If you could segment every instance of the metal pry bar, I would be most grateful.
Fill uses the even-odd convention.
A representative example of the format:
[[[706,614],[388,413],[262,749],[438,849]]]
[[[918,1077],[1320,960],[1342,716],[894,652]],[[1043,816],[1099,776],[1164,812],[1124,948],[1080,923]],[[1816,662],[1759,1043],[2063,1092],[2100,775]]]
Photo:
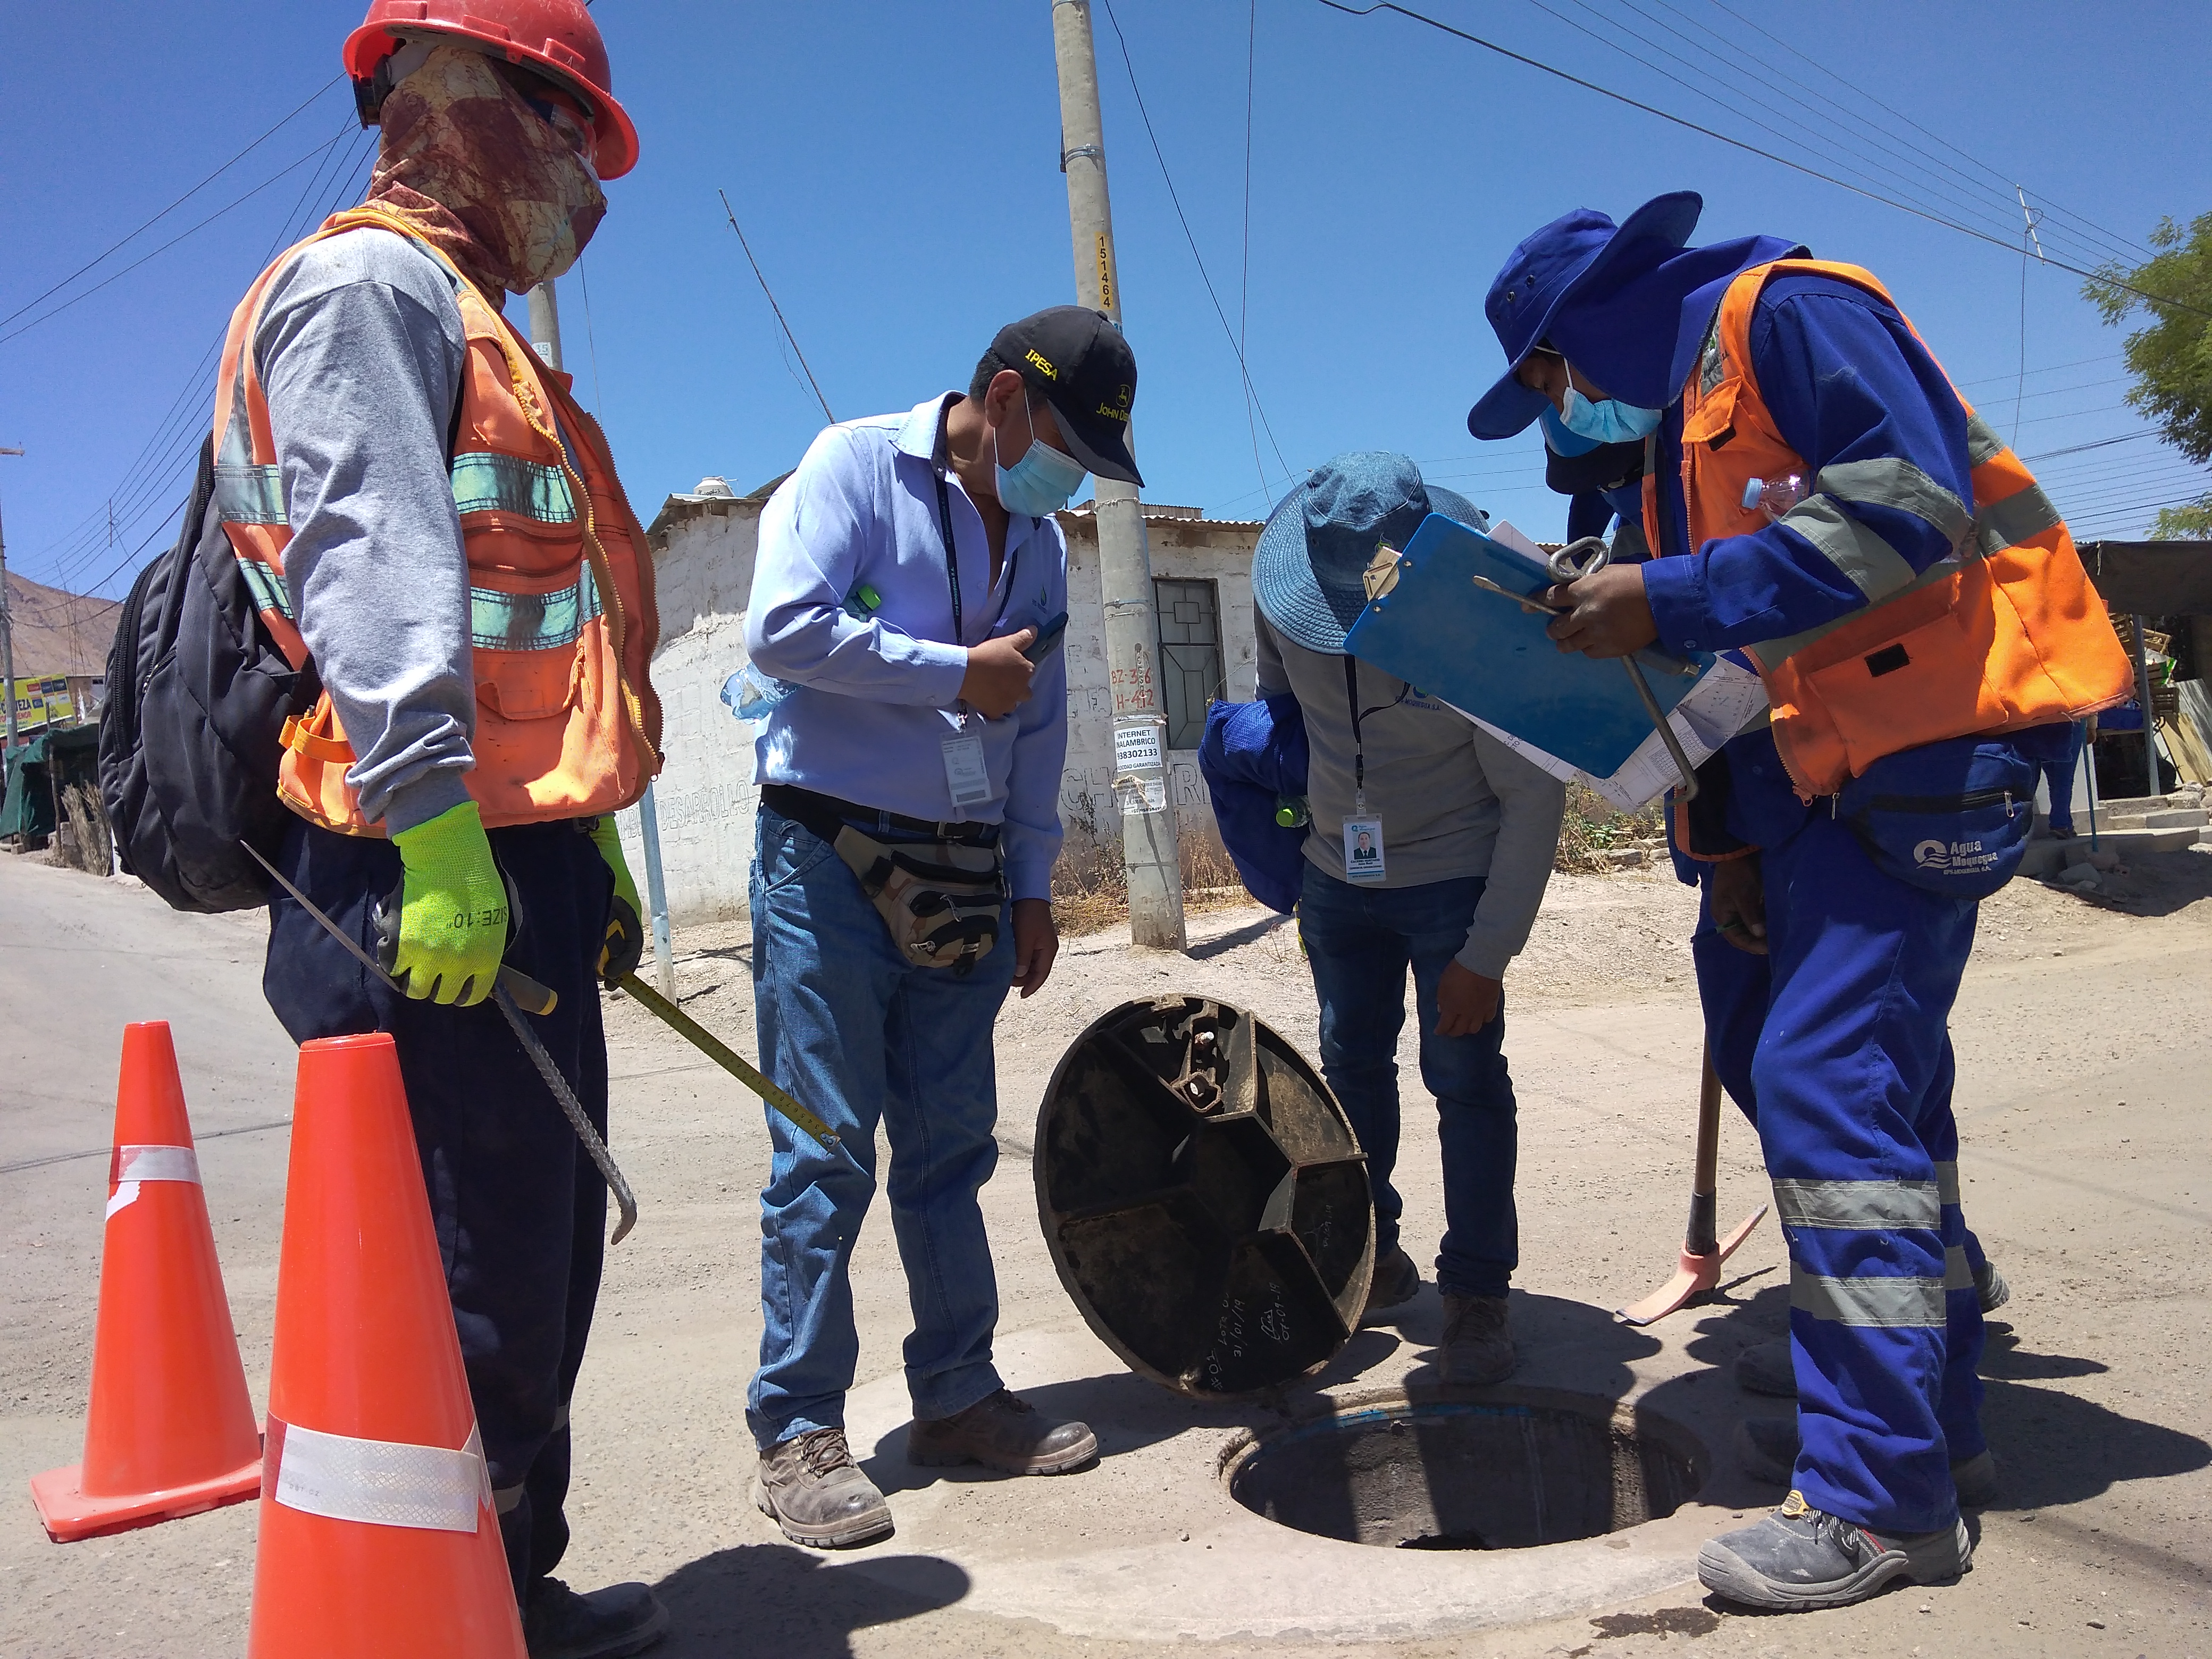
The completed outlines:
[[[1695,798],[1699,790],[1694,770],[1666,714],[1662,711],[1635,653],[1620,659],[1643,706],[1676,767],[1680,781],[1679,800],[1685,802]],[[1611,562],[1611,549],[1597,536],[1584,537],[1550,555],[1547,568],[1555,581],[1564,586],[1602,569]]]

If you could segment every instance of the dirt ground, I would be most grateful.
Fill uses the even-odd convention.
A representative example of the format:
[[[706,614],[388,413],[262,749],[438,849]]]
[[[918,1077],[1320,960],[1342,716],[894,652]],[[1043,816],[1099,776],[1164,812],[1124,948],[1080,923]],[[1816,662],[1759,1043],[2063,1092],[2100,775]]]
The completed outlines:
[[[1127,1659],[1194,1646],[1215,1659],[1826,1655],[2212,1656],[2212,1308],[2204,1267],[2212,1176],[2212,855],[2152,857],[2095,902],[2022,882],[1991,899],[1954,1020],[1967,1214],[2015,1289],[1992,1325],[1985,1412],[2005,1490],[1981,1517],[1975,1570],[1954,1587],[1902,1589],[1842,1613],[1781,1619],[1741,1616],[1703,1599],[1694,1583],[1532,1623],[1422,1636],[1237,1637],[1233,1619],[1174,1642],[1006,1610],[953,1543],[1020,1566],[1026,1515],[1071,1527],[1102,1556],[1150,1542],[1103,1480],[1118,1456],[1175,1458],[1242,1418],[1192,1411],[1123,1372],[1084,1330],[1039,1237],[1028,1150],[1049,1072],[1081,1029],[1124,1000],[1173,988],[1247,1006],[1310,1055],[1315,1008],[1291,927],[1252,908],[1194,917],[1188,955],[1133,951],[1112,933],[1069,940],[1044,993],[1010,1005],[999,1026],[1003,1159],[983,1203],[1000,1265],[1002,1358],[1015,1385],[1091,1417],[1108,1451],[1100,1471],[1050,1483],[931,1478],[904,1468],[895,1431],[855,1446],[891,1494],[899,1534],[843,1557],[792,1548],[752,1510],[742,1399],[758,1335],[757,1193],[767,1162],[758,1105],[629,1004],[609,1003],[617,1150],[643,1206],[637,1233],[613,1253],[574,1413],[579,1453],[568,1577],[653,1581],[678,1620],[666,1654],[812,1659],[1080,1654]],[[250,1387],[264,1400],[292,1052],[258,1000],[258,917],[177,917],[118,884],[0,859],[0,1476],[18,1496],[0,1507],[0,1654],[48,1656],[230,1654],[242,1648],[254,1553],[252,1504],[73,1547],[46,1543],[23,1489],[29,1474],[76,1458],[98,1273],[106,1139],[121,1022],[173,1019]],[[1661,872],[1555,878],[1530,948],[1508,979],[1508,1047],[1521,1107],[1519,1324],[1526,1355],[1566,1318],[1603,1334],[1605,1313],[1670,1270],[1684,1211],[1700,1031],[1686,939],[1692,896]],[[1787,1265],[1771,1221],[1747,1243],[1722,1297],[1665,1323],[1674,1362],[1728,1413],[1755,1409],[1716,1366],[1784,1323]],[[742,925],[678,929],[680,994],[693,1017],[750,1052],[750,945]],[[904,1285],[879,1200],[854,1262],[864,1394],[891,1397],[907,1318]],[[1441,1225],[1433,1115],[1423,1106],[1407,1034],[1401,1183],[1417,1260]],[[1720,1204],[1724,1224],[1766,1197],[1753,1139],[1732,1113],[1724,1126]],[[1368,1333],[1317,1388],[1434,1340],[1433,1291],[1393,1331]],[[1133,1581],[1127,1629],[1149,1630]],[[1266,1523],[1248,1516],[1244,1547],[1264,1549]]]

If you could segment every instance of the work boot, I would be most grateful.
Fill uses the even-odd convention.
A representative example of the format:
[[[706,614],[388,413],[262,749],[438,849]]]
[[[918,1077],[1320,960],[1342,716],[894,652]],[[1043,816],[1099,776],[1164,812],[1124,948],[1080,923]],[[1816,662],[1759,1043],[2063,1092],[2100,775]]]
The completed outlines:
[[[908,1461],[921,1467],[947,1467],[976,1463],[1009,1474],[1041,1475],[1068,1473],[1097,1459],[1097,1440],[1087,1425],[1077,1421],[1051,1423],[1008,1389],[1002,1389],[951,1418],[913,1420],[908,1437]]]
[[[1738,1386],[1748,1391],[1773,1397],[1796,1399],[1796,1389],[1790,1340],[1787,1336],[1754,1344],[1739,1352],[1733,1364],[1733,1376]]]
[[[1969,1569],[1972,1546],[1962,1519],[1929,1534],[1885,1537],[1812,1508],[1794,1489],[1778,1510],[1757,1523],[1705,1543],[1698,1558],[1698,1578],[1714,1594],[1747,1607],[1776,1611],[1801,1611],[1846,1606],[1869,1598],[1899,1577],[1923,1584],[1950,1581]]]
[[[843,1429],[827,1426],[802,1432],[761,1454],[753,1498],[762,1512],[775,1518],[787,1539],[809,1547],[834,1548],[858,1546],[889,1534],[894,1523],[885,1498],[867,1475],[854,1462]]]
[[[1984,1316],[1992,1313],[2006,1304],[2009,1298],[2009,1286],[1992,1262],[1985,1261],[1972,1273],[1980,1308]]]
[[[1508,1300],[1504,1297],[1462,1297],[1446,1291],[1443,1297],[1445,1321],[1438,1364],[1443,1382],[1461,1386],[1480,1387],[1503,1381],[1516,1369],[1517,1360],[1509,1327]]]
[[[1790,1484],[1801,1443],[1797,1419],[1794,1416],[1747,1419],[1739,1425],[1733,1441],[1739,1468],[1754,1479],[1785,1487]],[[1972,1509],[1985,1508],[1996,1496],[1996,1465],[1987,1449],[1972,1457],[1953,1462],[1949,1468],[1960,1505]]]
[[[646,1584],[628,1582],[580,1595],[558,1578],[547,1577],[531,1584],[523,1622],[529,1659],[623,1659],[655,1645],[670,1630],[670,1613]]]
[[[1378,1313],[1409,1302],[1418,1292],[1421,1283],[1418,1266],[1402,1248],[1394,1247],[1387,1255],[1376,1260],[1370,1290],[1360,1322],[1364,1325]]]

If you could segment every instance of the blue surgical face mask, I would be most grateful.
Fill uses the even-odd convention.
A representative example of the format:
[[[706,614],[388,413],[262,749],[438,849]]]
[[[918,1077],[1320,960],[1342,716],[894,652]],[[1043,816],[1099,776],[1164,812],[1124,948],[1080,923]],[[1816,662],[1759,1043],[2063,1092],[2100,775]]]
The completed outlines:
[[[1639,441],[1656,430],[1664,414],[1662,410],[1647,409],[1610,398],[1593,403],[1571,386],[1565,389],[1560,416],[1561,423],[1571,432],[1603,444]]]
[[[1088,471],[1079,461],[1036,439],[1031,422],[1031,440],[1025,453],[1011,469],[998,462],[999,445],[997,428],[993,429],[995,482],[1000,503],[1006,511],[1041,518],[1065,507]],[[1024,415],[1028,418],[1027,398],[1024,399]]]

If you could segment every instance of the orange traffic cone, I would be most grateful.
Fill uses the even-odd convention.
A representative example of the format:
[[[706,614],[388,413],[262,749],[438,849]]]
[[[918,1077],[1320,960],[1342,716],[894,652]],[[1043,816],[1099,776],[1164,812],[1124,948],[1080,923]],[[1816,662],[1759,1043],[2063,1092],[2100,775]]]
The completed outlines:
[[[259,1486],[261,1449],[212,1236],[169,1028],[158,1021],[125,1027],[83,1462],[33,1477],[31,1489],[42,1521],[54,1541],[71,1541],[187,1516],[251,1497]]]
[[[525,1647],[392,1039],[380,1034],[311,1041],[301,1049],[276,1305],[266,1456],[248,1648],[249,1659],[526,1659]]]

